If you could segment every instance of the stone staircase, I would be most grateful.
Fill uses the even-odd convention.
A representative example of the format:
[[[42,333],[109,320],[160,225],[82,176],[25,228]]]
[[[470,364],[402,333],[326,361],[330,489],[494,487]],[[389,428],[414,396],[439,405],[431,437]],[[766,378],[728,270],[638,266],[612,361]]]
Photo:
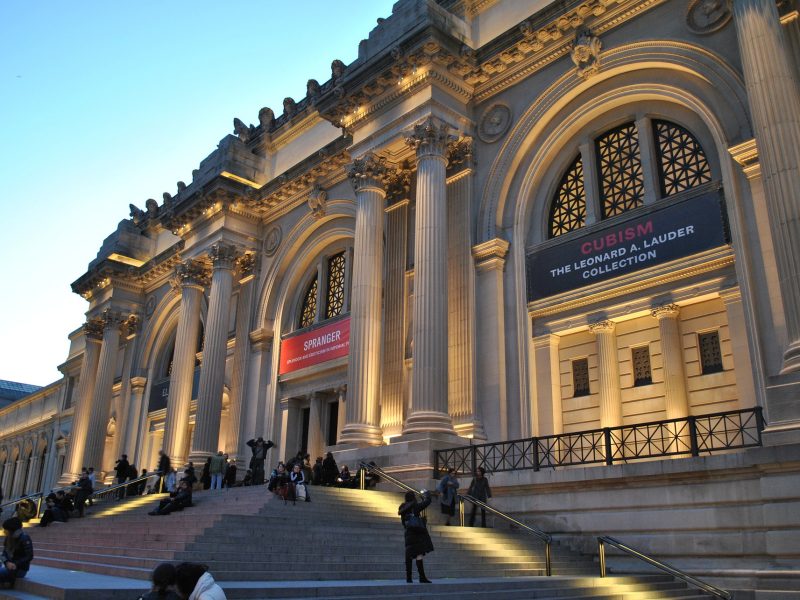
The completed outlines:
[[[552,554],[553,577],[545,577],[544,543],[519,531],[438,525],[437,505],[430,510],[431,534],[436,550],[425,559],[426,570],[434,585],[405,584],[403,557],[403,532],[396,513],[402,497],[399,493],[311,487],[312,502],[285,503],[262,487],[195,493],[195,507],[167,516],[147,516],[159,498],[151,496],[95,507],[86,518],[29,530],[34,542],[36,558],[29,578],[18,581],[17,590],[0,592],[0,598],[128,599],[146,589],[151,570],[161,562],[197,561],[208,565],[216,580],[224,587],[229,598],[383,598],[482,598],[639,599],[708,598],[662,575],[598,578],[594,562],[554,543]],[[58,583],[59,577],[71,571],[74,581]]]

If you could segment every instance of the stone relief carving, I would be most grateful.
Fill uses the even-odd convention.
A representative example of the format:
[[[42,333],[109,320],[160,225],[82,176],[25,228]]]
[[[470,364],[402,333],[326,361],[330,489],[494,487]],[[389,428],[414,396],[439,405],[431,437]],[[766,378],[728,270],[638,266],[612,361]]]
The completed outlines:
[[[234,128],[234,133],[242,142],[247,143],[251,138],[254,130],[253,125],[247,126],[238,118],[234,118],[233,122]]]
[[[309,194],[307,202],[315,219],[319,219],[325,216],[326,212],[327,191],[318,184],[316,184]]]
[[[318,99],[321,94],[321,87],[318,81],[314,79],[309,79],[307,82],[307,97],[312,104]]]
[[[474,145],[473,138],[469,136],[462,136],[459,139],[448,144],[447,152],[448,162],[448,169],[455,171],[459,171],[463,169],[472,166],[472,158],[474,151]]]
[[[276,225],[267,232],[264,242],[264,253],[268,256],[274,255],[280,245],[282,238],[282,232],[280,227]]]
[[[259,122],[261,126],[264,130],[269,130],[272,126],[275,119],[274,113],[272,109],[268,107],[262,107],[259,111],[258,116]]]
[[[179,194],[185,191],[187,187],[185,183],[182,181],[178,181],[176,185],[177,185],[177,189]]]
[[[511,109],[507,106],[503,104],[495,104],[487,109],[482,116],[478,128],[478,136],[484,143],[492,143],[498,140],[507,132],[510,127],[512,119]]]
[[[602,45],[600,39],[591,32],[588,28],[584,27],[578,30],[574,47],[571,53],[571,57],[576,67],[578,75],[585,79],[587,79],[599,71],[600,67],[600,53]]]
[[[154,314],[157,304],[157,300],[155,295],[148,296],[145,306],[145,316],[148,320]]]
[[[341,60],[337,59],[331,62],[331,79],[335,82],[343,76],[345,69],[344,63]]]
[[[248,277],[254,273],[256,266],[256,254],[253,252],[249,252],[242,255],[237,262],[239,269],[241,278]]]
[[[347,174],[356,193],[365,186],[370,185],[377,185],[383,188],[390,171],[386,163],[386,159],[368,151],[364,156],[353,161],[346,169]]]
[[[428,155],[441,155],[445,154],[447,144],[454,140],[454,136],[450,135],[450,127],[442,121],[433,117],[428,117],[425,121],[415,124],[412,133],[405,140],[406,144],[414,148],[418,157]]]
[[[397,169],[389,173],[386,182],[386,199],[389,204],[409,198],[412,176],[414,172],[414,168],[408,160],[404,160]]]
[[[159,209],[157,201],[153,199],[148,199],[146,202],[146,206],[147,216],[150,218],[156,218],[158,215]]]
[[[693,0],[689,5],[687,9],[686,20],[687,27],[693,32],[699,35],[707,35],[715,32],[723,28],[731,21],[732,15],[728,0]]]

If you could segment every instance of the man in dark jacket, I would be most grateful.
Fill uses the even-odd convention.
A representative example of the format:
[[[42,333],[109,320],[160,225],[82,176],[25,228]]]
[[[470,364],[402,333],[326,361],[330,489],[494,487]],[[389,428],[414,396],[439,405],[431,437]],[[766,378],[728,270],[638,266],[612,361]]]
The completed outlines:
[[[16,578],[22,578],[26,576],[33,558],[33,545],[30,537],[23,531],[20,519],[13,517],[3,522],[2,526],[5,536],[2,558],[2,566],[0,566],[0,583],[13,587]]]
[[[264,467],[267,451],[275,444],[270,440],[265,442],[262,436],[255,440],[251,439],[246,443],[252,449],[252,457],[250,463],[250,468],[253,474],[253,485],[258,485],[263,484],[265,475]]]
[[[183,510],[184,508],[192,506],[192,490],[190,485],[183,479],[179,485],[178,490],[175,495],[168,499],[164,499],[160,500],[159,507],[147,514],[152,516],[165,515],[177,510]]]
[[[90,479],[89,479],[87,471],[83,471],[76,485],[75,502],[79,517],[84,517],[85,503],[93,491]]]
[[[156,483],[154,488],[156,492],[160,492],[162,488],[162,485],[166,476],[171,470],[171,464],[169,456],[161,449],[159,452],[159,461],[157,469],[157,473],[160,477]]]
[[[485,470],[481,467],[476,468],[476,474],[471,483],[468,490],[468,495],[486,504],[492,495],[488,480],[485,476]],[[473,502],[469,522],[469,526],[475,526],[476,514],[478,506]],[[482,527],[486,528],[486,510],[481,506],[481,517]]]
[[[116,463],[115,467],[117,484],[122,484],[127,480],[130,467],[130,463],[128,462],[126,454],[122,454],[121,458]],[[118,500],[125,497],[125,489],[123,486],[117,493]]]

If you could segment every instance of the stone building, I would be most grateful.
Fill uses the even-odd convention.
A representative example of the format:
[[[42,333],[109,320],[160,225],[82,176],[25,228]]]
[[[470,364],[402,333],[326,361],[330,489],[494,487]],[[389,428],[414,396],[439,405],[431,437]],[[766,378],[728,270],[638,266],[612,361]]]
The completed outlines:
[[[285,98],[281,112],[262,107],[255,126],[239,119],[186,183],[137,209],[109,236],[73,289],[88,301],[87,322],[73,332],[63,380],[33,395],[28,423],[19,422],[17,404],[0,411],[3,432],[4,488],[22,494],[36,480],[12,474],[21,468],[36,473],[48,459],[45,482],[72,480],[84,464],[108,472],[123,451],[139,466],[152,468],[162,447],[177,463],[223,450],[246,462],[246,440],[262,435],[275,441],[272,462],[306,448],[313,457],[332,449],[343,462],[369,457],[411,477],[431,473],[433,449],[600,429],[760,407],[766,422],[762,449],[736,454],[617,467],[496,475],[495,484],[508,489],[508,508],[551,516],[596,486],[591,506],[609,503],[601,479],[649,481],[655,497],[680,480],[736,476],[754,487],[735,518],[757,524],[759,566],[784,565],[800,548],[773,535],[775,527],[797,528],[798,481],[800,427],[800,95],[800,32],[796,2],[684,0],[400,0],[361,44],[354,63],[333,62],[328,82],[309,81],[304,99]],[[743,507],[767,503],[768,489],[785,490],[771,526]],[[520,498],[526,490],[554,500],[551,513]],[[703,503],[721,503],[719,492],[705,490]],[[576,532],[569,524],[552,518],[552,526]]]

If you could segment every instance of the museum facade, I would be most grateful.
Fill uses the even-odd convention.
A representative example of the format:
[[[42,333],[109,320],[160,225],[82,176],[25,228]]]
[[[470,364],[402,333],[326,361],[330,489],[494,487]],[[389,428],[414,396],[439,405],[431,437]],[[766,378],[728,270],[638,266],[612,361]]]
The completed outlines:
[[[306,449],[313,457],[331,449],[343,458],[378,457],[398,472],[430,470],[432,449],[584,431],[760,407],[766,424],[764,444],[775,447],[800,442],[800,94],[800,26],[794,1],[536,0],[401,0],[359,46],[359,58],[349,65],[334,60],[328,82],[309,81],[304,99],[285,98],[280,114],[263,107],[254,126],[235,118],[234,129],[178,188],[131,210],[72,288],[88,301],[87,321],[72,333],[63,379],[0,411],[0,461],[6,497],[71,480],[86,465],[108,474],[122,452],[140,467],[153,468],[162,448],[179,464],[223,451],[246,462],[246,441],[259,435],[276,441],[271,462]]]

